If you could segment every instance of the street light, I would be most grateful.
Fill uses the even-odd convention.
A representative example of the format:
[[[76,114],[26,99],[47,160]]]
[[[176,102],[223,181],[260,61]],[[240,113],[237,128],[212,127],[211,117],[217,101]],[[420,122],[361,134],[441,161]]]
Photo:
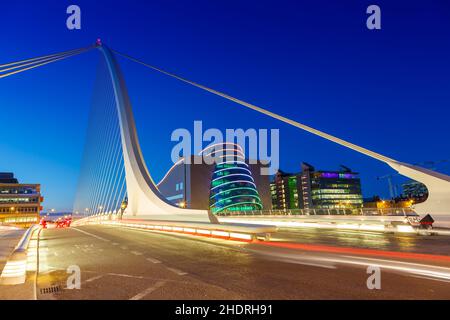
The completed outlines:
[[[119,218],[121,221],[124,212],[127,207],[128,203],[128,201],[126,197],[122,202],[121,205],[120,210],[120,214]]]

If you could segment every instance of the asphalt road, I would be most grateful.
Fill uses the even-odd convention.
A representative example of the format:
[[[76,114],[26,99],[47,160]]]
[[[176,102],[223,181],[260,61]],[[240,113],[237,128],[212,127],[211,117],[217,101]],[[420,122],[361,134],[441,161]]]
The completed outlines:
[[[299,236],[283,231],[276,237],[291,237],[292,242],[300,247],[282,246],[287,242],[259,243],[243,243],[181,235],[102,226],[85,226],[76,228],[43,230],[40,237],[38,286],[37,299],[237,299],[450,299],[450,262],[446,258],[424,259],[375,256],[370,252],[366,254],[347,252],[324,252],[315,238],[312,250],[301,243]],[[367,265],[381,265],[381,290],[368,290],[367,285]],[[81,289],[67,289],[68,267],[78,266],[81,271]],[[324,234],[322,239],[327,245],[333,242],[331,234]]]
[[[281,228],[274,236],[275,239],[286,241],[301,243],[331,245],[382,250],[389,250],[402,252],[421,253],[429,254],[450,255],[450,236],[443,236],[439,235],[427,236],[405,233],[389,233],[332,229],[303,228],[295,229],[291,228],[287,229]]]

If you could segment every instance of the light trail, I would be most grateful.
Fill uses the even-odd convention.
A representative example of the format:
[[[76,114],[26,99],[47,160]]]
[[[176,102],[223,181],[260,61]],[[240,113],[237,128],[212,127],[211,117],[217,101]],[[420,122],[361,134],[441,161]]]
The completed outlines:
[[[447,263],[450,262],[450,256],[426,254],[419,253],[401,252],[379,250],[360,248],[342,247],[323,245],[304,244],[298,243],[276,242],[260,242],[259,245],[271,247],[285,248],[290,249],[325,253],[329,253],[350,254],[371,256],[384,257],[403,259],[424,260],[438,262],[443,262]]]

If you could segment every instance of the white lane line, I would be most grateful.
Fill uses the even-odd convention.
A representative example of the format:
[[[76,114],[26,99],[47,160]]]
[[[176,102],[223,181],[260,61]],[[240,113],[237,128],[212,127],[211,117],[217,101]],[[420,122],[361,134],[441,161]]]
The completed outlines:
[[[166,281],[157,281],[156,284],[139,293],[130,299],[131,300],[140,300],[149,294],[166,284]]]
[[[423,279],[437,281],[443,282],[450,283],[450,280],[439,279],[425,276],[415,275],[408,275],[411,277]]]
[[[115,246],[119,245],[119,243],[114,242],[111,244]]]
[[[142,253],[137,251],[131,251],[131,253],[137,256],[143,255],[142,254]]]
[[[79,228],[72,227],[71,229],[85,234],[93,237],[106,242],[109,242],[110,240],[104,238],[91,233],[87,232],[83,230],[77,229]]]
[[[147,258],[146,260],[155,264],[158,264],[162,262],[158,260],[153,258]]]
[[[98,275],[100,276],[95,276],[86,280],[85,282],[91,282],[99,279],[103,277],[105,275]]]
[[[121,246],[120,248],[124,250],[127,250],[129,248],[126,246]]]
[[[180,276],[187,275],[187,273],[178,269],[174,268],[167,267],[167,269],[171,271]]]
[[[337,267],[333,265],[327,264],[314,263],[301,261],[296,261],[296,263],[303,265],[317,267],[325,268],[330,269],[337,269]]]

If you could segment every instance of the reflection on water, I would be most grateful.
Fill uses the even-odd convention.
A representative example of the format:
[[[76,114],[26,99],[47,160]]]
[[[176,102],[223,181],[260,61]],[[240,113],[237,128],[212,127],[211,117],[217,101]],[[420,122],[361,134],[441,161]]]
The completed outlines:
[[[450,255],[450,236],[424,236],[413,234],[393,234],[377,232],[368,232],[345,230],[330,230],[306,228],[286,229],[281,228],[274,236],[275,238],[293,242],[353,247],[384,250],[423,253],[429,253],[445,255]]]

